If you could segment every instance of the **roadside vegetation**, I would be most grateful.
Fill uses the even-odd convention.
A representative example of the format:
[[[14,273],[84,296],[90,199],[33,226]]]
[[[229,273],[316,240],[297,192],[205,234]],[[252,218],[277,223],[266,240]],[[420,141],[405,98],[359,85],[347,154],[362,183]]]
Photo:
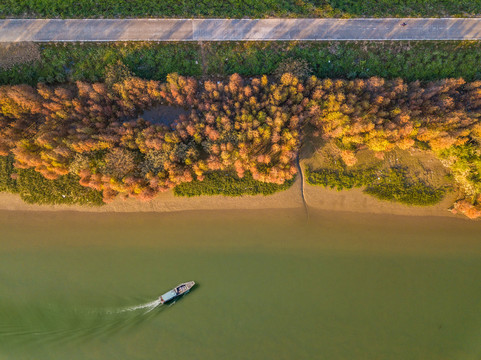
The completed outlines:
[[[471,41],[401,41],[397,42],[207,42],[202,44],[194,43],[132,43],[38,44],[0,45],[3,54],[0,60],[0,85],[24,84],[35,85],[40,82],[50,84],[80,81],[95,82],[104,82],[107,68],[120,62],[126,66],[133,75],[144,79],[165,81],[167,74],[174,72],[203,79],[222,79],[235,73],[245,76],[272,76],[279,78],[278,74],[295,70],[301,62],[305,64],[304,73],[322,78],[332,78],[351,79],[378,76],[388,79],[401,78],[407,81],[428,81],[456,77],[470,81],[481,80],[481,42]]]
[[[24,84],[35,85],[39,83],[53,84],[79,81],[98,82],[105,81],[107,69],[111,66],[115,66],[120,62],[126,66],[134,75],[146,79],[165,81],[167,74],[176,72],[191,76],[198,76],[202,74],[202,69],[200,63],[199,47],[193,43],[122,43],[48,44],[34,44],[35,50],[25,49],[22,63],[15,63],[2,67],[0,62],[0,84]],[[12,59],[18,58],[19,48],[13,48]],[[5,49],[4,58],[9,56],[9,49]]]
[[[106,0],[99,2],[93,2],[89,0],[40,0],[36,1],[20,0],[4,0],[0,5],[0,17],[68,17],[114,17],[230,17],[234,18],[251,17],[357,17],[368,16],[375,17],[399,17],[408,16],[412,17],[431,16],[475,16],[481,14],[481,6],[478,1],[466,0],[405,0],[401,2],[393,0],[321,0],[305,1],[285,0],[281,1],[275,0],[254,1],[256,0],[202,1],[186,0],[182,1],[172,0],[132,0],[128,1]]]
[[[248,42],[210,43],[205,45],[206,73],[215,76],[223,76],[238,73],[244,76],[273,75],[287,62],[302,60],[307,62],[311,75],[321,78],[355,79],[376,76],[388,79],[401,78],[407,81],[424,81],[439,80],[452,77],[461,77],[467,81],[481,79],[481,71],[478,65],[481,60],[481,43],[476,41],[360,41],[334,42]]]

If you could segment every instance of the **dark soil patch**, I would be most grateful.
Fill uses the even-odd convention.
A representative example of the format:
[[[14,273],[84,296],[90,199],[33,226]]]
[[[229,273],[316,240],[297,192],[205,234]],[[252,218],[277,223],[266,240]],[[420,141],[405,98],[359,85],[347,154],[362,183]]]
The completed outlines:
[[[5,69],[9,69],[16,65],[40,60],[40,52],[37,44],[28,42],[23,42],[19,43],[0,43],[0,68]]]
[[[165,105],[159,105],[145,111],[141,114],[138,117],[150,122],[153,124],[170,126],[173,123],[182,115],[188,116],[190,114],[190,110],[188,110],[182,107],[173,106]]]

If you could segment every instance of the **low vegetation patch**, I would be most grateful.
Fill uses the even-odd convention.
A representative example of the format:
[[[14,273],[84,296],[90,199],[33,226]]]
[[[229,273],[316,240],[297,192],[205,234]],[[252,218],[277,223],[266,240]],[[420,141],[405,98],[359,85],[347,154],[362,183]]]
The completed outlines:
[[[366,184],[365,192],[381,200],[385,200],[399,202],[404,204],[424,206],[433,205],[441,201],[445,194],[445,189],[435,189],[419,179],[412,179],[407,176],[404,169],[393,168],[386,174],[381,175],[373,184]]]
[[[379,168],[373,168],[362,170],[346,170],[346,168],[339,165],[337,169],[325,169],[311,170],[310,168],[306,168],[306,180],[309,185],[317,185],[334,189],[339,191],[344,190],[348,190],[353,188],[366,186],[366,184],[372,184],[378,176]]]
[[[185,0],[131,0],[127,1],[109,0],[93,2],[89,0],[44,0],[30,1],[4,0],[0,5],[0,16],[5,17],[67,17],[152,17],[230,17],[234,18],[251,17],[284,17],[288,16],[305,17],[355,17],[364,16],[385,17],[408,16],[412,17],[429,16],[474,16],[481,13],[481,6],[478,1],[468,0],[405,0],[401,1],[391,0],[325,0],[321,1],[269,0],[258,1],[254,0],[205,1]]]
[[[29,56],[17,58],[16,62],[9,61],[9,70],[0,68],[0,84],[26,84],[35,85],[40,82],[50,84],[81,81],[97,82],[106,80],[107,68],[121,62],[136,76],[146,79],[164,81],[168,73],[176,72],[187,76],[224,78],[234,73],[246,76],[271,75],[279,79],[283,72],[293,72],[301,78],[312,75],[322,78],[328,77],[349,79],[379,76],[387,79],[402,78],[409,81],[422,80],[437,80],[447,78],[461,77],[468,81],[481,80],[481,42],[471,41],[393,41],[370,42],[204,42],[202,47],[197,43],[170,43],[134,42],[126,43],[42,44]]]
[[[469,82],[481,78],[481,71],[478,65],[481,60],[481,41],[346,41],[327,41],[325,42],[215,42],[205,44],[206,70],[207,74],[223,76],[238,73],[245,76],[277,74],[278,69],[291,69],[290,61],[298,68],[320,78],[335,78],[352,79],[379,76],[387,79],[402,78],[409,81],[422,80],[434,80],[460,76]],[[296,61],[305,61],[308,65],[297,66]]]
[[[394,168],[384,171],[379,168],[372,168],[361,170],[347,170],[344,166],[340,166],[336,169],[321,169],[313,171],[308,168],[306,170],[306,179],[309,184],[333,188],[338,190],[351,189],[355,187],[364,187],[364,192],[381,200],[385,200],[403,203],[409,205],[420,205],[424,206],[436,204],[444,197],[445,189],[436,189],[428,185],[420,179],[414,179],[409,177],[406,170],[401,168]]]
[[[481,11],[481,4],[471,0],[404,0],[400,1],[394,0],[365,0],[361,1],[353,0],[327,0],[331,7],[344,14],[348,14],[354,16],[394,17],[406,17],[453,16],[457,15],[460,16],[480,15]]]
[[[218,195],[231,196],[254,195],[260,194],[265,195],[270,195],[287,189],[292,186],[294,179],[289,180],[280,185],[271,183],[260,182],[253,179],[252,175],[248,171],[241,179],[234,172],[208,172],[205,176],[203,181],[194,180],[190,182],[177,185],[174,189],[175,196],[183,196]]]
[[[177,72],[191,76],[199,76],[202,72],[200,60],[199,46],[195,43],[151,43],[124,42],[120,43],[86,43],[82,44],[64,43],[55,44],[51,43],[39,45],[40,56],[36,61],[13,66],[8,70],[0,71],[0,84],[26,84],[35,85],[40,82],[49,84],[82,81],[96,82],[105,81],[110,67],[117,67],[119,61],[123,64],[136,76],[148,79],[164,81],[168,73]]]
[[[0,156],[0,191],[19,194],[24,202],[34,204],[74,204],[96,206],[103,205],[102,196],[102,192],[84,187],[79,184],[79,177],[71,174],[62,176],[54,180],[49,180],[44,177],[33,169],[16,169],[13,165],[13,158],[10,156]]]

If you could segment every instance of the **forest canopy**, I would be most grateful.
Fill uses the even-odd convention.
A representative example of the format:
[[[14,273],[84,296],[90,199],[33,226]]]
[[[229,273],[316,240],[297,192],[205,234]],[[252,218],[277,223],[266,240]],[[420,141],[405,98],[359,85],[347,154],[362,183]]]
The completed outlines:
[[[356,164],[356,152],[370,148],[378,157],[395,148],[406,149],[417,147],[435,153],[451,171],[465,198],[456,207],[472,217],[477,214],[481,191],[479,171],[481,167],[480,135],[481,131],[481,81],[467,83],[461,79],[448,79],[424,83],[417,81],[408,83],[400,79],[388,80],[376,77],[352,80],[319,79],[313,76],[302,80],[289,73],[282,75],[279,80],[270,80],[265,76],[245,79],[235,73],[225,81],[203,81],[174,74],[167,75],[167,82],[139,79],[126,73],[121,76],[112,76],[104,83],[79,83],[53,86],[39,84],[35,87],[20,85],[0,87],[0,155],[13,156],[15,169],[32,169],[47,179],[57,179],[65,175],[78,176],[80,185],[102,192],[104,201],[110,201],[118,195],[146,200],[153,198],[157,193],[185,183],[203,181],[208,174],[219,171],[231,172],[241,179],[246,176],[260,182],[283,185],[296,175],[295,161],[303,137],[313,137],[323,141],[336,141],[342,152],[346,166]],[[145,120],[139,117],[144,111],[162,105],[182,107],[188,111],[170,125]]]

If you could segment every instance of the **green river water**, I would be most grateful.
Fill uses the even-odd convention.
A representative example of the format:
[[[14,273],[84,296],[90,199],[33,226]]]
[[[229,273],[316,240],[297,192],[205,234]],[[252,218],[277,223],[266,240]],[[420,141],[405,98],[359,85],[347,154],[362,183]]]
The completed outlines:
[[[188,212],[165,214],[104,214],[0,212],[0,359],[133,359],[403,359],[481,359],[481,223],[462,219],[361,215],[345,213],[312,213],[309,222],[299,210],[265,211]],[[194,290],[171,306],[155,306],[158,295],[189,279],[198,283]]]

